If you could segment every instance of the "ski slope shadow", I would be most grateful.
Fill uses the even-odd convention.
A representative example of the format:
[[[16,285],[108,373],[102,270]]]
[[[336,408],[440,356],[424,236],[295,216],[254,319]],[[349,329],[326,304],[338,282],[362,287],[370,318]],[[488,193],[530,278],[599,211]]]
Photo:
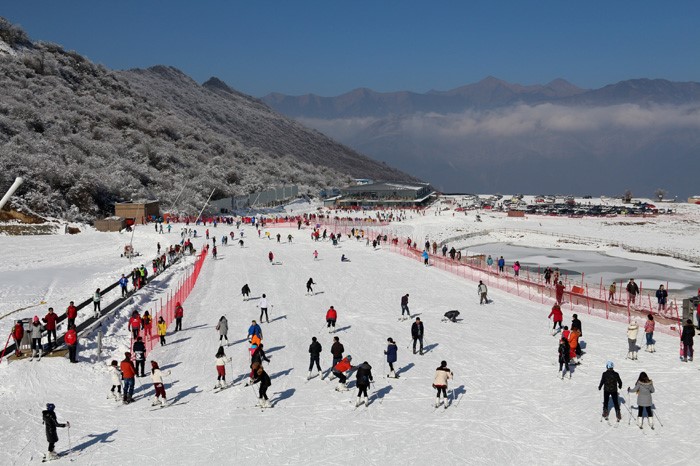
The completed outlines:
[[[186,341],[192,338],[190,337],[184,337],[186,338],[181,338],[175,341],[168,343],[168,345],[172,345]]]
[[[175,403],[189,395],[202,393],[202,390],[197,391],[198,386],[196,385],[188,389],[181,391],[172,399],[172,403]]]
[[[344,331],[349,329],[353,326],[350,325],[346,325],[348,326],[341,327],[337,329],[335,329],[334,333],[336,333]]]
[[[393,389],[393,385],[386,385],[386,386],[380,389],[379,389],[374,393],[372,395],[368,401],[373,402],[377,400],[383,400],[384,397]]]
[[[273,407],[277,405],[280,401],[290,398],[295,393],[296,389],[292,388],[290,388],[280,392],[276,392],[272,394],[278,396],[273,397],[270,401]]]
[[[249,341],[248,340],[247,338],[243,338],[243,339],[238,340],[234,342],[229,343],[229,346],[236,345],[245,342]]]
[[[272,352],[278,351],[285,348],[286,346],[284,345],[282,346],[278,346],[265,350],[266,354],[274,353]]]
[[[181,362],[174,362],[160,367],[161,370],[165,370],[170,369],[177,366],[181,364]]]
[[[453,402],[459,400],[462,395],[466,394],[466,389],[464,385],[461,385],[457,387],[452,389]]]
[[[424,353],[430,352],[431,351],[439,345],[438,343],[431,343],[433,344],[426,345],[423,350]]]
[[[293,368],[289,368],[289,369],[275,373],[275,374],[270,375],[270,379],[274,379],[279,377],[288,375],[295,369]]]
[[[90,438],[82,443],[78,444],[71,449],[74,451],[81,451],[85,450],[94,445],[98,443],[111,443],[115,440],[107,440],[112,436],[119,431],[116,429],[111,431],[100,434],[88,434],[87,437]]]
[[[255,297],[245,298],[244,300],[245,302],[254,300],[258,300],[261,299],[261,296],[257,296]]]
[[[206,324],[198,324],[200,325],[190,326],[189,326],[183,329],[183,331],[187,331],[196,329],[200,328],[204,328],[211,327],[210,325]]]
[[[407,372],[415,366],[416,365],[412,362],[400,368],[396,371],[396,375],[399,376],[404,373]]]
[[[281,315],[283,316],[279,316],[271,320],[269,323],[272,323],[279,320],[283,319],[287,319],[287,316],[285,315]]]
[[[250,377],[250,372],[244,372],[233,380],[232,383],[234,385]]]

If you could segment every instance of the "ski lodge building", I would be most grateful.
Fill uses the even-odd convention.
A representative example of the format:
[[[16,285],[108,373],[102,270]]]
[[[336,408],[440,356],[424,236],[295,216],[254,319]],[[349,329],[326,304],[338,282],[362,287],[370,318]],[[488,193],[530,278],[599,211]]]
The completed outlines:
[[[159,205],[159,200],[145,200],[143,201],[134,201],[115,203],[115,216],[123,218],[127,220],[127,224],[132,224],[136,223],[145,224],[148,220],[160,218]]]
[[[369,208],[386,207],[420,207],[428,205],[436,197],[436,193],[428,183],[395,182],[377,182],[373,183],[349,186],[341,189],[340,196],[335,198],[335,205],[343,207],[365,207]]]

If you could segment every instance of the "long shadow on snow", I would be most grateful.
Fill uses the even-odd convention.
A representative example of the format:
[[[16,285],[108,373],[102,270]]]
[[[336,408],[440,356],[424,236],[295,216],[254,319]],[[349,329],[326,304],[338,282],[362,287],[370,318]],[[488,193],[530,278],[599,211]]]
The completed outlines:
[[[248,338],[244,338],[239,340],[232,342],[228,345],[234,345],[249,341],[246,339]]]
[[[181,338],[173,342],[168,343],[168,345],[171,345],[183,342],[188,340],[192,338],[190,337],[184,337],[186,338]]]
[[[463,396],[466,392],[466,389],[464,385],[460,385],[452,390],[453,398],[454,396],[453,401],[457,401],[462,394]]]
[[[278,346],[265,350],[266,354],[269,354],[273,352],[278,351],[285,348],[287,346]]]
[[[282,316],[277,317],[270,321],[269,323],[275,322],[275,321],[283,319],[286,319],[287,317],[286,315],[282,315]]]
[[[115,440],[107,440],[114,434],[119,431],[115,429],[111,431],[100,434],[89,434],[86,436],[90,439],[73,447],[73,451],[81,451],[86,449],[98,443],[111,443]]]
[[[399,376],[404,373],[407,372],[415,366],[415,364],[411,362],[405,366],[402,367],[397,370],[395,374],[398,376]]]
[[[183,329],[183,331],[193,330],[194,329],[211,327],[210,325],[206,324],[201,324],[194,326],[190,326],[186,328]]]
[[[272,406],[276,406],[280,401],[290,398],[295,393],[296,389],[292,388],[287,389],[281,392],[275,392],[274,395],[278,395],[279,396],[273,397],[270,401],[272,405]]]
[[[244,301],[258,300],[261,299],[261,296],[255,296],[257,297],[253,297],[245,298]]]
[[[170,369],[177,366],[181,364],[180,362],[173,362],[175,363],[170,363],[166,365],[160,367],[161,370],[165,370]]]
[[[438,343],[432,343],[432,344],[425,346],[423,352],[425,353],[429,352],[438,346]]]
[[[336,329],[334,333],[336,333],[350,329],[352,327],[351,325],[347,325],[347,326]]]
[[[233,380],[231,384],[235,384],[244,380],[250,377],[250,372],[244,372]]]
[[[202,390],[198,391],[197,390],[198,386],[194,386],[188,389],[181,391],[172,399],[172,403],[175,403],[187,396],[193,394],[197,394],[202,393]]]
[[[285,376],[290,374],[294,369],[295,368],[289,368],[289,369],[275,373],[275,374],[270,375],[270,379],[274,379],[281,376]]]
[[[393,385],[388,385],[378,390],[370,397],[369,401],[372,402],[379,399],[383,399],[385,395],[386,395],[393,389]]]

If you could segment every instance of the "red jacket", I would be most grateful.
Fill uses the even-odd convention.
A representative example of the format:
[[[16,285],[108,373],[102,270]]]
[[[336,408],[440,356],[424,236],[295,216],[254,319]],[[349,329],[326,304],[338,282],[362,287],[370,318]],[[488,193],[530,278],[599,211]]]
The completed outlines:
[[[73,305],[72,305],[68,307],[66,313],[67,318],[72,319],[78,318],[77,317],[77,308]]]
[[[71,329],[66,332],[66,333],[64,337],[64,340],[67,345],[72,346],[76,344],[77,342],[77,333],[75,329]]]
[[[559,296],[563,296],[564,290],[565,290],[565,286],[563,284],[561,285],[557,284],[556,287],[556,295]]]
[[[268,256],[269,260],[273,260],[274,255],[273,254],[272,252],[269,252]]]
[[[15,340],[19,340],[18,341],[22,339],[24,334],[24,329],[21,323],[17,323],[19,324],[16,324],[12,332],[12,336]]]
[[[47,315],[42,319],[46,324],[46,329],[49,330],[55,330],[56,328],[56,324],[58,316],[54,313],[47,313]]]
[[[331,308],[327,311],[326,318],[326,320],[336,320],[337,318],[337,313],[335,309]]]
[[[142,324],[142,321],[140,316],[137,315],[130,318],[129,323],[129,329],[131,330],[136,329],[140,329]]]
[[[175,308],[175,317],[178,318],[182,318],[184,313],[183,307],[180,305]]]
[[[122,378],[125,379],[130,379],[135,377],[135,369],[133,364],[132,361],[126,359],[120,362],[120,369],[122,373]]]
[[[563,319],[563,315],[561,310],[559,306],[554,306],[551,311],[548,317],[549,318],[553,316],[553,322],[561,322]]]
[[[353,367],[352,366],[347,358],[347,357],[342,359],[339,363],[337,363],[333,369],[339,372],[344,372],[351,369]]]

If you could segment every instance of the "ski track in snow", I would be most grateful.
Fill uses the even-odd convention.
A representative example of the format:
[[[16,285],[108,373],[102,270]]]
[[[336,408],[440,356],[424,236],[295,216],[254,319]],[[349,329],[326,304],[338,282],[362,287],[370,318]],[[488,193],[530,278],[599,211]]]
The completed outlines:
[[[582,315],[586,354],[570,380],[557,378],[557,342],[546,325],[550,306],[532,303],[494,289],[489,291],[493,304],[479,306],[476,284],[385,250],[373,250],[362,242],[344,239],[337,249],[328,242],[311,242],[308,231],[278,229],[282,236],[293,233],[293,244],[260,239],[247,227],[245,249],[233,242],[220,248],[220,259],[207,258],[196,287],[184,305],[183,332],[167,334],[167,345],[156,349],[148,356],[173,373],[165,381],[170,402],[187,403],[150,412],[151,377],[137,380],[136,403],[124,406],[106,398],[111,382],[106,365],[111,359],[120,360],[129,340],[125,319],[132,308],[159,299],[155,291],[145,293],[110,321],[103,343],[110,353],[97,364],[94,345],[80,351],[81,364],[73,365],[58,357],[0,365],[0,464],[25,464],[39,460],[47,447],[40,414],[46,402],[56,403],[59,422],[71,421],[71,445],[79,452],[76,464],[132,464],[138,462],[188,464],[239,464],[253,460],[262,464],[346,464],[357,461],[369,464],[481,463],[486,464],[690,464],[696,449],[692,434],[700,426],[690,393],[700,380],[695,363],[678,363],[678,339],[657,333],[657,354],[639,351],[639,361],[624,360],[627,349],[625,324]],[[214,357],[218,344],[217,320],[227,315],[231,343],[244,339],[251,319],[259,320],[258,300],[241,301],[240,287],[248,282],[255,298],[265,293],[273,307],[268,310],[271,323],[261,324],[271,363],[265,365],[273,381],[268,393],[274,408],[263,410],[255,407],[258,387],[244,387],[250,361],[245,341],[228,346],[227,380],[242,382],[218,395],[211,392],[216,380]],[[637,400],[625,392],[643,369],[653,378],[657,392],[653,396],[665,426],[640,432],[623,406],[621,426],[613,428],[600,420],[602,393],[596,389],[606,360],[614,360],[624,383],[621,397],[629,407]],[[315,335],[323,346],[322,371],[329,369],[331,338],[337,334],[356,365],[365,360],[372,365],[375,382],[370,389],[370,406],[356,408],[355,372],[350,376],[350,392],[335,392],[336,381],[306,380],[310,339]],[[425,356],[411,354],[410,320],[398,321],[400,297],[408,291],[412,316],[419,315],[425,324]],[[456,376],[449,386],[455,398],[448,409],[434,408],[435,390],[431,387],[434,370],[444,358]],[[399,380],[386,379],[387,368],[383,353],[388,336],[398,342],[397,370],[410,365]],[[327,334],[324,314],[331,304],[338,310],[337,333]],[[440,323],[443,313],[454,308],[461,311],[462,324]],[[305,281],[312,276],[317,283],[314,296],[305,295]],[[68,448],[66,429],[59,429],[58,452]],[[147,235],[152,250],[157,238],[165,248],[164,235]],[[270,266],[266,255],[270,249],[282,265]],[[220,236],[232,229],[221,226],[209,229]],[[320,261],[313,261],[312,250],[318,249]],[[571,320],[571,312],[565,309],[565,324]],[[352,262],[339,262],[343,252]],[[74,288],[86,290],[79,279]],[[170,236],[179,239],[179,226]]]

